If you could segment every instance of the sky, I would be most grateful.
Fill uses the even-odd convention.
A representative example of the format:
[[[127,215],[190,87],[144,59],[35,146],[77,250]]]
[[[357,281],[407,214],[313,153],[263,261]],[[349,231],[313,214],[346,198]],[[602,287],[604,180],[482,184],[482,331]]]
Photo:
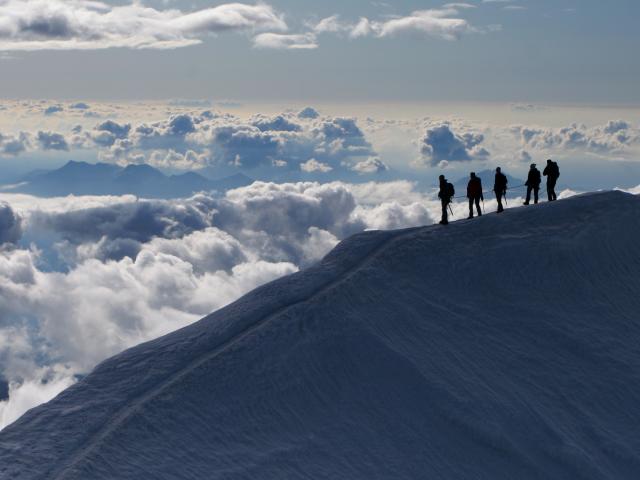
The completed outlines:
[[[48,98],[94,100],[128,100],[181,98],[206,98],[264,102],[290,100],[322,102],[359,102],[480,101],[639,105],[640,93],[636,87],[640,66],[634,59],[640,36],[635,24],[640,12],[640,4],[632,0],[540,0],[478,1],[450,4],[431,1],[397,1],[393,2],[282,0],[261,4],[262,16],[249,11],[239,22],[233,9],[211,13],[211,9],[225,4],[208,0],[148,0],[133,8],[125,2],[106,2],[97,6],[81,1],[9,1],[1,7],[0,47],[2,62],[0,90],[7,98]]]
[[[640,64],[637,60],[639,4],[635,1],[549,0],[471,0],[461,3],[280,0],[264,3],[164,0],[131,3],[76,0],[0,0],[0,429],[86,375],[100,361],[127,348],[189,324],[260,285],[318,261],[341,240],[363,230],[403,228],[435,223],[441,209],[434,190],[440,173],[463,186],[470,171],[481,172],[486,190],[497,165],[517,180],[525,177],[530,164],[552,158],[560,164],[560,198],[594,190],[618,188],[640,194]],[[203,192],[172,200],[148,199],[119,194],[49,197],[17,192],[35,170],[56,170],[71,160],[120,166],[149,165],[167,174],[194,172],[215,179],[241,172],[257,182],[228,192]],[[453,205],[454,219],[467,218],[464,198]],[[522,187],[509,191],[510,207],[522,203]],[[485,211],[494,212],[496,204],[487,194]]]

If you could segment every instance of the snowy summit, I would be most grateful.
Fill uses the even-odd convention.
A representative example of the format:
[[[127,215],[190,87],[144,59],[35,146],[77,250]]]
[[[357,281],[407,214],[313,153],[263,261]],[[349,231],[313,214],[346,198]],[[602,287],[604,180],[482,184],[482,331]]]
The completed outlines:
[[[231,305],[182,330],[134,348],[103,362],[88,376],[50,402],[32,410],[0,433],[0,478],[21,480],[192,479],[443,479],[637,478],[640,467],[640,249],[640,199],[632,195],[609,191],[450,224],[390,232],[367,232],[346,240],[316,266],[261,287]]]

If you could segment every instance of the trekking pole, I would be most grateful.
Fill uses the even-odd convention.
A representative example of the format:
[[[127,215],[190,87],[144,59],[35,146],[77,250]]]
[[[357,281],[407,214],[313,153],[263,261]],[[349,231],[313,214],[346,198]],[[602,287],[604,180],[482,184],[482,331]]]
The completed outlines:
[[[505,206],[508,206],[507,197],[506,192],[504,192],[503,197],[504,195]]]
[[[483,213],[486,213],[484,199],[482,199],[482,205]]]
[[[451,214],[452,217],[454,215],[453,212],[451,205],[451,204],[450,202],[448,206]]]

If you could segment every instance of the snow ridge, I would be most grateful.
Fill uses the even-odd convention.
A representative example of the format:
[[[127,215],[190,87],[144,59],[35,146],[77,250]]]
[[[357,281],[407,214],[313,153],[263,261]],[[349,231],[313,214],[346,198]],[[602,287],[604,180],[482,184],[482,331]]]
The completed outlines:
[[[260,319],[239,333],[228,339],[208,353],[189,364],[169,377],[150,391],[138,398],[132,399],[130,403],[111,417],[102,429],[91,435],[86,444],[79,451],[73,452],[68,462],[60,459],[59,467],[44,473],[43,479],[61,480],[65,478],[68,473],[73,471],[75,465],[98,447],[101,441],[116,430],[145,404],[155,398],[170,386],[176,383],[197,368],[214,359],[222,353],[233,347],[233,345],[264,327],[277,318],[284,315],[293,308],[326,293],[348,279],[351,274],[371,261],[392,242],[401,240],[414,234],[416,229],[410,229],[381,239],[381,243],[372,252],[365,256],[357,263],[344,272],[340,273],[338,277],[318,287],[316,291],[288,305],[282,306],[272,313]]]

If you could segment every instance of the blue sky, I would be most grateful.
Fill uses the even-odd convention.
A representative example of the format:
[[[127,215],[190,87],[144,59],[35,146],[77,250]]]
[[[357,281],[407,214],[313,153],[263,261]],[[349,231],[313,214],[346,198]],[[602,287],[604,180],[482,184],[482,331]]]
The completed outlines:
[[[286,30],[260,26],[258,32],[276,31],[286,35],[308,35],[320,20],[337,14],[345,26],[344,31],[317,34],[313,41],[317,48],[289,50],[254,47],[255,30],[221,31],[214,36],[200,33],[192,35],[201,44],[165,50],[123,48],[75,50],[39,50],[46,44],[31,32],[30,39],[42,44],[33,51],[13,51],[16,42],[3,35],[0,86],[5,98],[153,99],[176,98],[224,98],[260,101],[302,100],[309,101],[507,101],[565,102],[587,104],[639,104],[640,92],[637,87],[640,63],[635,60],[640,34],[635,24],[640,15],[640,3],[629,0],[606,2],[591,0],[520,0],[485,2],[469,0],[470,7],[455,7],[446,17],[467,22],[455,41],[409,27],[400,28],[380,38],[374,33],[358,38],[349,38],[348,27],[363,17],[382,23],[394,17],[406,18],[416,11],[443,8],[443,3],[430,1],[397,1],[390,3],[353,0],[349,2],[296,0],[277,0],[267,3],[286,23]],[[209,1],[148,1],[144,4],[161,12],[177,8],[184,13],[201,12],[222,3]],[[127,2],[113,2],[109,4],[122,6]]]

